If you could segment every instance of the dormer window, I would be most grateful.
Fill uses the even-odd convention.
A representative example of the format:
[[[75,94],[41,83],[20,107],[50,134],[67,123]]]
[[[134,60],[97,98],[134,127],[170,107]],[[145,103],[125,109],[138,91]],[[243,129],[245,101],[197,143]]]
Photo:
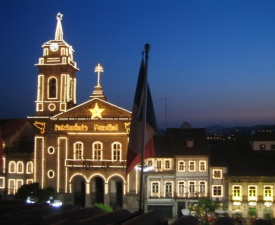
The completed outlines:
[[[187,140],[186,144],[188,148],[190,148],[194,147],[194,141],[190,139],[188,140]]]

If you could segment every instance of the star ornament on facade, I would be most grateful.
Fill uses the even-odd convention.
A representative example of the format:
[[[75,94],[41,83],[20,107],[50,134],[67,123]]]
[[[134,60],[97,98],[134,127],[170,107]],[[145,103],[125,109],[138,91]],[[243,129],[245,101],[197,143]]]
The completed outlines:
[[[100,108],[99,107],[97,103],[96,103],[94,107],[94,108],[88,110],[92,113],[91,119],[93,119],[97,117],[101,119],[102,117],[101,113],[106,109]]]

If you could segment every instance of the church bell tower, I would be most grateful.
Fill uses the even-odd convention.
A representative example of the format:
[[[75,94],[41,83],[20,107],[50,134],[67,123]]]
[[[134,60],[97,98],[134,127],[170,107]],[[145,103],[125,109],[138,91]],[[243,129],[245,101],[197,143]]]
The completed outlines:
[[[72,46],[65,42],[63,38],[63,31],[61,22],[63,15],[58,12],[57,17],[57,22],[55,34],[55,39],[47,42],[42,45],[43,51],[43,56],[39,58],[39,62],[34,66],[37,66],[39,70],[37,87],[36,112],[36,116],[52,116],[67,110],[72,107],[76,105],[76,78],[75,73],[79,70],[76,63],[73,59],[73,50]]]

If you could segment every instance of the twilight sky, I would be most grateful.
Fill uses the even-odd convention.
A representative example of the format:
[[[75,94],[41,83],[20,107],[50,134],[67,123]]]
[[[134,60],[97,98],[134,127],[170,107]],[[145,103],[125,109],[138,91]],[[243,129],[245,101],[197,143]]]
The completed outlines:
[[[101,83],[108,101],[131,111],[142,51],[146,42],[150,43],[148,78],[151,90],[159,128],[164,128],[166,123],[168,127],[178,127],[187,120],[193,127],[203,127],[215,124],[227,126],[242,125],[275,124],[275,0],[157,0],[40,0],[0,0],[0,78],[0,118],[24,118],[35,114],[35,106],[38,69],[34,65],[42,55],[42,44],[54,38],[56,23],[56,15],[59,11],[64,15],[62,21],[64,40],[75,48],[74,58],[80,70],[77,74],[77,104],[83,103],[88,100],[97,82],[97,77],[93,70],[98,62],[105,68],[101,78]],[[167,120],[164,119],[167,112]]]

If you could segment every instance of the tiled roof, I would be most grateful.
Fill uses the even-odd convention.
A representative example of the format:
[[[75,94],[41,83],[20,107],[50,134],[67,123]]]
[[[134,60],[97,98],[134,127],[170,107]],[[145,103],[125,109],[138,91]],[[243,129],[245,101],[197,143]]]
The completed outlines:
[[[209,146],[207,141],[205,129],[199,128],[168,128],[165,134],[159,135],[154,136],[155,152],[155,157],[168,157],[184,155],[209,155],[210,153]],[[193,146],[191,147],[186,144],[189,142],[193,142]]]

